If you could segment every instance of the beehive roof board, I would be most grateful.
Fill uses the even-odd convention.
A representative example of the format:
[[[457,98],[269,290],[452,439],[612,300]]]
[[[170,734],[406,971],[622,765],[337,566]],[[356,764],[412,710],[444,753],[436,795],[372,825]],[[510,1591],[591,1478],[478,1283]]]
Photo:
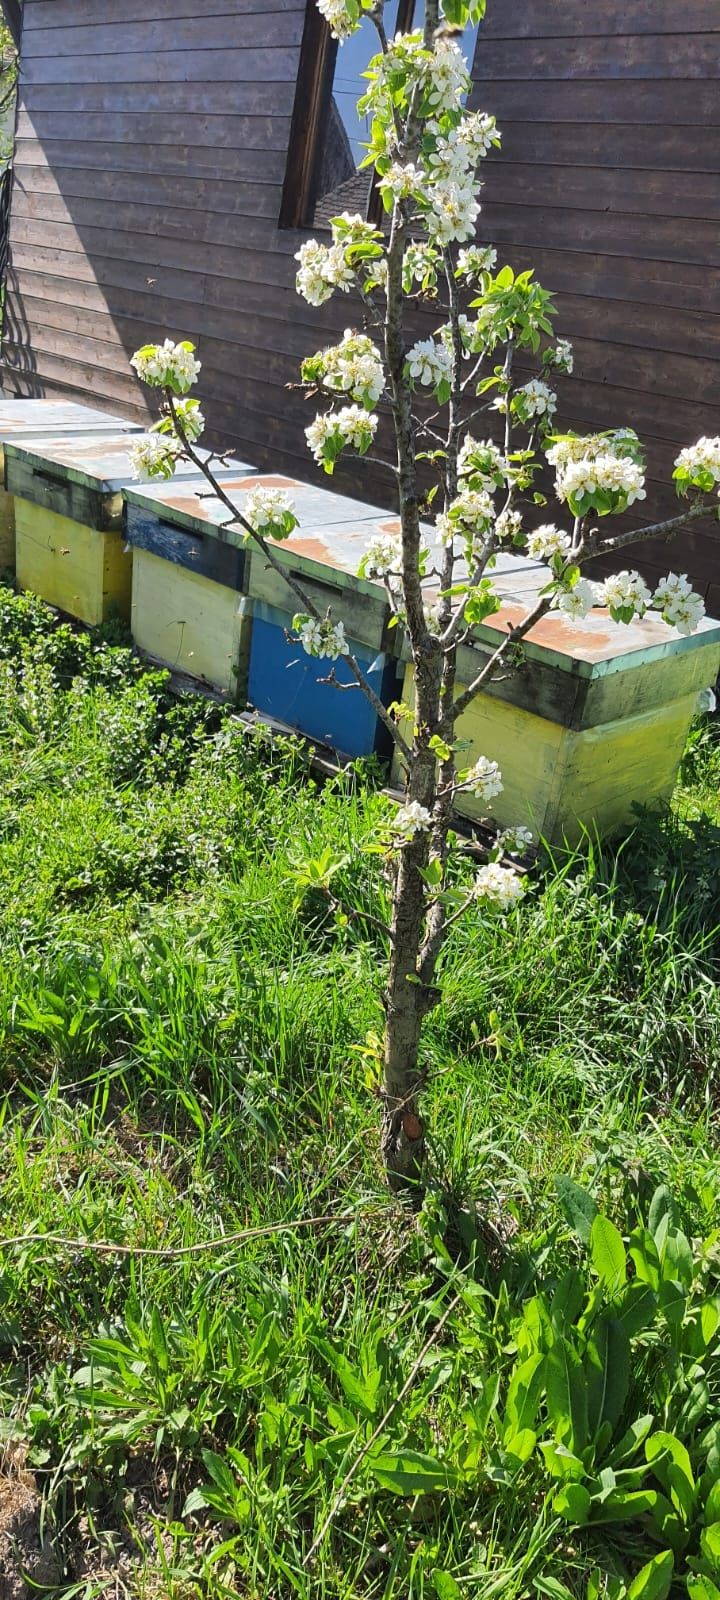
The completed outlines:
[[[0,471],[4,470],[4,445],[18,438],[29,439],[44,436],[55,438],[87,434],[125,434],[143,432],[141,425],[82,404],[50,399],[13,399],[0,396]]]
[[[336,617],[344,619],[348,633],[361,643],[377,648],[397,646],[400,638],[396,630],[383,640],[390,614],[383,584],[356,576],[369,541],[379,535],[399,532],[399,520],[387,510],[283,476],[257,474],[253,479],[226,477],[222,485],[241,514],[254,488],[286,489],[292,498],[300,524],[288,540],[272,545],[278,560],[323,611],[330,604]],[[166,484],[159,488],[136,484],[127,491],[129,542],[142,544],[159,536],[151,523],[161,505],[166,528],[176,527],[201,537],[212,529],[218,538],[232,545],[246,545],[243,529],[228,526],[229,512],[223,502],[188,484]],[[245,583],[246,592],[259,601],[290,613],[298,609],[298,596],[258,550],[250,544]],[[538,564],[521,557],[500,556],[495,573],[502,583],[512,584],[513,595],[537,584]],[[428,526],[422,530],[431,544],[433,530]]]
[[[129,454],[130,442],[127,435],[117,432],[100,436],[18,438],[6,444],[6,484],[10,493],[98,531],[116,531],[124,526],[124,494],[135,482]],[[222,477],[240,474],[247,476],[254,471],[251,464],[232,460],[216,469]],[[176,470],[176,480],[197,479],[198,469],[192,462],[180,462]]]

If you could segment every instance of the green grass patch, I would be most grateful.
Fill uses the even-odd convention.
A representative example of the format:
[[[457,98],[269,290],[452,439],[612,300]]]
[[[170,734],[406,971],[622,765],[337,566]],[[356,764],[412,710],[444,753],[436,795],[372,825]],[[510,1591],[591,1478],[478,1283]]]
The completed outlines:
[[[718,1158],[713,1126],[720,1058],[720,746],[709,722],[694,733],[672,812],[639,818],[634,836],[614,852],[594,846],[540,866],[528,902],[504,924],[474,912],[456,929],[444,960],[444,998],[426,1033],[433,1182],[420,1216],[409,1216],[388,1200],[377,1158],[373,1037],[382,1027],[383,946],[371,920],[387,909],[381,861],[362,852],[389,808],[372,772],[356,770],[320,784],[299,745],[276,743],[201,698],[174,699],[164,674],[145,670],[120,638],[93,639],[57,621],[38,602],[0,590],[0,1059],[4,1090],[0,1187],[5,1244],[0,1255],[0,1579],[9,1593],[263,1600],[455,1600],[459,1597],[678,1595],[714,1600],[718,1389]],[[346,860],[333,885],[351,915],[342,919],[296,885],[298,863],[328,845]]]

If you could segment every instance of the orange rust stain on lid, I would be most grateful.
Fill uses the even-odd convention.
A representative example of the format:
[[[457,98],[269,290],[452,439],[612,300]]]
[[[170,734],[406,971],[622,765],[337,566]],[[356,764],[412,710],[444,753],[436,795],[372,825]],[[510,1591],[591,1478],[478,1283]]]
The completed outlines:
[[[326,544],[317,538],[292,537],[289,541],[285,541],[289,549],[295,554],[302,555],[325,564],[331,564],[333,558]]]

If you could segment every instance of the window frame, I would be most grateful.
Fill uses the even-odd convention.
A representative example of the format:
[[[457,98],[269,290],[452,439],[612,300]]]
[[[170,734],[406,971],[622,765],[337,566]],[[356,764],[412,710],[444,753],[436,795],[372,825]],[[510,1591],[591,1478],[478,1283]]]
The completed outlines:
[[[319,163],[322,132],[329,111],[339,45],[332,37],[329,26],[318,10],[316,0],[307,0],[285,177],[282,196],[279,223],[281,229],[316,230],[313,214],[317,198],[315,192]],[[399,31],[408,31],[412,25],[415,0],[400,0],[397,25]],[[377,222],[381,213],[375,174],[369,188],[366,216]]]

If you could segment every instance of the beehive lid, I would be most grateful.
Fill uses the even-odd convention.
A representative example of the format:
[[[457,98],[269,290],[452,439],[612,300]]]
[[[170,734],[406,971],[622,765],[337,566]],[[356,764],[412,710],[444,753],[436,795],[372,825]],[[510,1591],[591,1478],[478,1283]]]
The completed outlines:
[[[35,438],[18,437],[7,443],[7,454],[41,471],[51,468],[55,476],[103,494],[115,494],[137,483],[128,453],[131,445],[138,442],[117,431],[101,437],[84,436],[68,437],[58,436]],[[191,462],[180,462],[176,470],[175,479],[198,478],[198,468]],[[228,473],[241,473],[246,475],[254,470],[249,464],[230,460],[226,467],[218,469],[223,477]],[[209,452],[197,451],[206,456]]]
[[[720,621],[706,617],[694,634],[686,637],[664,623],[659,613],[653,612],[628,624],[613,622],[606,608],[596,606],[584,620],[573,619],[558,610],[548,614],[525,636],[524,650],[527,657],[580,677],[595,679],[615,673],[637,670],[652,662],[710,645],[720,648]],[[472,630],[475,638],[496,648],[502,635],[522,621],[534,607],[541,588],[550,574],[541,570],[541,577],[521,595],[514,585],[500,589],[504,599],[502,609]]]
[[[40,433],[56,437],[88,432],[133,433],[142,431],[142,425],[82,404],[52,399],[24,399],[0,397],[0,443],[20,438],[30,438]]]

